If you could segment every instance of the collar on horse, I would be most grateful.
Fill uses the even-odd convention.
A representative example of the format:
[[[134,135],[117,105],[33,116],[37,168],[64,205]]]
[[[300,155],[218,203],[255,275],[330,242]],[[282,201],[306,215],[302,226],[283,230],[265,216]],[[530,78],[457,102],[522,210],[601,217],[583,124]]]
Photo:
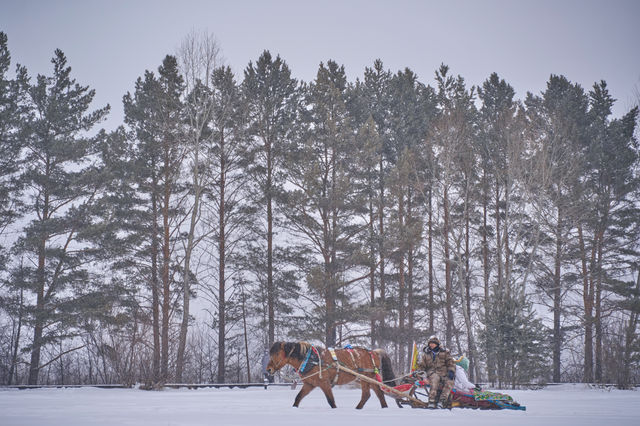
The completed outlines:
[[[319,354],[316,348],[312,345],[310,349],[307,351],[307,355],[305,359],[296,372],[300,375],[304,374],[310,370],[317,365],[320,365],[321,362]],[[312,354],[314,355],[312,358]]]

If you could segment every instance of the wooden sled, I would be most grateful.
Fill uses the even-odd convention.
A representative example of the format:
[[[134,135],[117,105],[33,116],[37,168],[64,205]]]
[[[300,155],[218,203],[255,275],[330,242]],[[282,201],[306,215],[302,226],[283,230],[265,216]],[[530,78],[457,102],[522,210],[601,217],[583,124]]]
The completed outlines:
[[[376,380],[336,363],[336,368],[352,375],[371,384],[379,386],[384,393],[395,399],[397,405],[401,408],[405,405],[415,408],[429,408],[428,401],[424,401],[418,398],[417,390],[420,389],[427,391],[426,386],[429,384],[423,380],[415,379],[410,383],[405,383],[394,387],[388,386]],[[451,394],[451,400],[448,408],[453,408],[492,409],[505,409],[526,410],[526,407],[520,405],[514,401],[502,401],[476,400],[473,395],[453,390]]]

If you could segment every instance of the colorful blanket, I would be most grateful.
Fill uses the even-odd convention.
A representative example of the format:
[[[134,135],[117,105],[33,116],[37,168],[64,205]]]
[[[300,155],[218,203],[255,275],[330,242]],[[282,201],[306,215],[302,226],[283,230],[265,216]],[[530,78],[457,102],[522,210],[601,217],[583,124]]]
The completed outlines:
[[[503,409],[526,410],[526,407],[522,406],[513,400],[511,396],[506,394],[484,390],[474,390],[473,393],[467,393],[454,389],[452,392],[452,406],[456,406],[472,408],[489,409]]]

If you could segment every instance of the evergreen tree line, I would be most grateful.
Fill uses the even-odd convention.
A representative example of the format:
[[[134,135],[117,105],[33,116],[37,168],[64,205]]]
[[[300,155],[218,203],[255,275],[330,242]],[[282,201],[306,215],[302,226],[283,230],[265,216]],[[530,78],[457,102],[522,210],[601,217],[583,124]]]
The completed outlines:
[[[640,190],[636,107],[620,118],[612,117],[613,100],[603,80],[588,91],[561,75],[551,75],[543,92],[516,99],[514,89],[495,72],[476,88],[442,64],[430,86],[408,68],[392,73],[378,59],[354,82],[348,80],[343,66],[331,60],[320,64],[313,82],[295,80],[285,60],[266,51],[239,76],[221,62],[218,45],[210,36],[187,36],[177,55],[167,55],[155,71],[145,71],[123,97],[124,123],[113,132],[98,129],[110,107],[93,109],[94,90],[75,82],[63,51],[55,50],[52,74],[32,76],[19,64],[12,73],[7,36],[0,32],[0,383],[144,383],[155,388],[167,383],[261,381],[263,352],[276,340],[308,340],[331,348],[350,344],[384,348],[393,356],[398,372],[407,372],[413,340],[422,348],[428,336],[435,333],[454,354],[468,355],[471,380],[500,384],[573,381],[617,383],[625,386],[639,381],[640,340],[637,333],[640,308]]]

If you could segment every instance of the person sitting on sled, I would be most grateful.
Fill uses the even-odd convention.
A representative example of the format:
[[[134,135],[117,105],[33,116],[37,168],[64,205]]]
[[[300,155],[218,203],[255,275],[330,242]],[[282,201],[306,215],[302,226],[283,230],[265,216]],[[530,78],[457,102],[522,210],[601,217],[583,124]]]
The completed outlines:
[[[424,372],[429,381],[430,385],[429,400],[428,404],[429,408],[436,408],[449,405],[449,396],[454,386],[455,370],[455,362],[449,351],[442,347],[439,339],[435,336],[431,336],[428,341],[427,346],[423,350],[424,354],[418,364],[418,368]],[[441,404],[439,405],[437,400],[438,392],[441,382],[443,386],[440,397]]]

